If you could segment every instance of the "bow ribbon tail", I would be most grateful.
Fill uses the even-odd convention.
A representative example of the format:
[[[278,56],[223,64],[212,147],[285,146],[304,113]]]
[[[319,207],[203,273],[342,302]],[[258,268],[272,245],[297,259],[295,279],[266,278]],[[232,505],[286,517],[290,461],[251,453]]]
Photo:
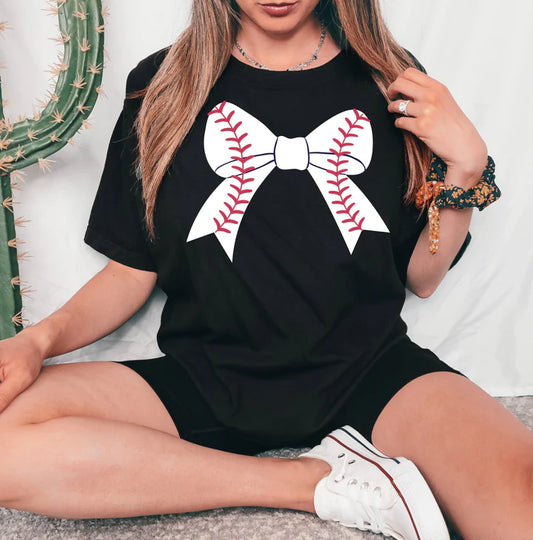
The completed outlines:
[[[353,253],[355,247],[363,230],[382,232],[390,232],[385,223],[372,204],[361,190],[349,177],[342,175],[334,176],[328,171],[310,166],[309,171],[329,208],[350,253]]]
[[[209,196],[200,209],[191,227],[186,242],[214,233],[230,260],[232,260],[236,238],[244,214],[253,196],[273,167],[273,165],[249,172],[249,176],[253,176],[253,180],[243,185],[233,176],[223,180]]]

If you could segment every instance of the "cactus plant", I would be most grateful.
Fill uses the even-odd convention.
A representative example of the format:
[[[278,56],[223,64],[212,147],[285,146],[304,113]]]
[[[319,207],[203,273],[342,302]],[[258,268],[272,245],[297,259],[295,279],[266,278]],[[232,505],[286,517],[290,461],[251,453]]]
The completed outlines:
[[[49,0],[46,11],[59,18],[60,37],[55,39],[63,48],[63,55],[50,71],[57,79],[53,93],[48,91],[49,99],[43,110],[32,118],[24,118],[14,124],[4,117],[0,77],[0,200],[3,204],[0,208],[0,340],[12,336],[22,329],[25,320],[22,316],[22,297],[25,291],[19,276],[18,262],[26,253],[17,253],[17,246],[21,243],[16,237],[16,226],[23,226],[24,218],[14,219],[13,204],[13,189],[19,187],[11,181],[22,177],[22,169],[37,162],[41,170],[50,171],[50,156],[72,141],[72,137],[82,128],[91,127],[87,120],[101,91],[100,85],[102,77],[104,49],[104,18],[107,14],[107,8],[102,9],[101,0]],[[0,31],[7,29],[5,22],[0,22]]]

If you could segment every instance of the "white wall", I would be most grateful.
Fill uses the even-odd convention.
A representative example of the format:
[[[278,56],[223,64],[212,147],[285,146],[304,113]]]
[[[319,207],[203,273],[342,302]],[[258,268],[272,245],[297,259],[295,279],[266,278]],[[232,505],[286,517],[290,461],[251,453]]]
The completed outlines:
[[[418,343],[435,351],[442,359],[461,370],[492,395],[520,395],[533,393],[533,364],[531,360],[533,311],[533,251],[531,247],[528,208],[531,191],[527,157],[532,155],[533,136],[528,132],[533,123],[530,100],[533,88],[531,72],[527,67],[533,48],[528,26],[533,17],[533,3],[511,0],[503,7],[493,0],[430,0],[383,0],[383,8],[388,22],[397,39],[420,59],[431,76],[446,84],[485,140],[497,164],[497,182],[504,195],[481,213],[475,209],[471,227],[472,242],[460,263],[450,271],[433,296],[423,300],[409,293],[403,313],[409,327],[409,335]],[[102,86],[108,97],[100,97],[89,120],[93,127],[75,136],[76,147],[68,145],[55,155],[52,172],[42,173],[36,164],[26,169],[24,190],[15,192],[15,214],[32,220],[16,234],[27,243],[21,247],[32,256],[19,262],[21,279],[35,291],[24,298],[24,316],[34,324],[60,307],[106,263],[106,258],[82,243],[86,224],[103,165],[111,131],[122,105],[126,75],[141,58],[172,42],[188,23],[191,0],[114,0],[110,5],[106,37],[107,60]],[[0,61],[9,68],[1,71],[6,116],[13,121],[20,113],[32,114],[37,110],[36,99],[44,97],[48,84],[47,67],[55,61],[59,47],[48,38],[57,35],[57,20],[40,10],[47,6],[45,0],[0,0],[0,21],[7,20],[13,28],[0,39]],[[88,347],[45,361],[49,363],[89,360],[122,360],[130,358],[149,358],[160,354],[155,339],[165,295],[158,288],[145,306],[121,328]]]
[[[533,87],[531,64],[533,41],[530,25],[533,20],[533,3],[523,0],[509,0],[503,4],[492,0],[384,0],[382,5],[390,28],[402,45],[412,51],[427,69],[429,75],[447,85],[458,103],[479,130],[496,162],[496,181],[502,192],[501,198],[481,212],[475,208],[471,225],[472,241],[459,264],[449,272],[433,296],[423,300],[409,293],[403,313],[411,336],[420,345],[431,348],[440,357],[469,376],[478,384],[495,395],[520,395],[533,393],[533,251],[530,237],[531,159],[533,155],[533,114],[530,104]]]

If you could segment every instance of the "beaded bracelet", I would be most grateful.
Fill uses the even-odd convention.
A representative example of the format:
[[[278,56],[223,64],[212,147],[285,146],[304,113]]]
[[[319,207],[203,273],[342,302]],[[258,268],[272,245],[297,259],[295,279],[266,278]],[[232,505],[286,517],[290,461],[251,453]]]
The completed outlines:
[[[452,184],[446,184],[444,180],[446,175],[447,165],[441,158],[433,154],[425,184],[417,191],[415,204],[416,208],[421,209],[429,203],[428,212],[429,230],[430,236],[429,249],[432,254],[437,253],[439,242],[439,208],[444,207],[458,208],[477,207],[480,211],[500,197],[501,192],[495,182],[495,163],[491,156],[488,156],[487,165],[479,182],[468,190]]]

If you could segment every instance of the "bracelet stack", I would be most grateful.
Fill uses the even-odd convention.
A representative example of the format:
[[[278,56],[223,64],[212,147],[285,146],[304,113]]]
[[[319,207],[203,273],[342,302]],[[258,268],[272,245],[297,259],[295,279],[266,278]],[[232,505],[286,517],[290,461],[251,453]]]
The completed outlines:
[[[434,154],[431,160],[429,172],[425,184],[417,191],[415,205],[418,210],[428,205],[429,237],[430,235],[429,249],[432,254],[437,253],[439,242],[439,207],[450,207],[460,209],[470,207],[477,207],[480,211],[500,197],[501,192],[495,182],[495,163],[491,156],[488,156],[487,165],[483,172],[481,180],[474,186],[467,190],[455,185],[444,183],[447,169],[446,163],[439,157]]]

